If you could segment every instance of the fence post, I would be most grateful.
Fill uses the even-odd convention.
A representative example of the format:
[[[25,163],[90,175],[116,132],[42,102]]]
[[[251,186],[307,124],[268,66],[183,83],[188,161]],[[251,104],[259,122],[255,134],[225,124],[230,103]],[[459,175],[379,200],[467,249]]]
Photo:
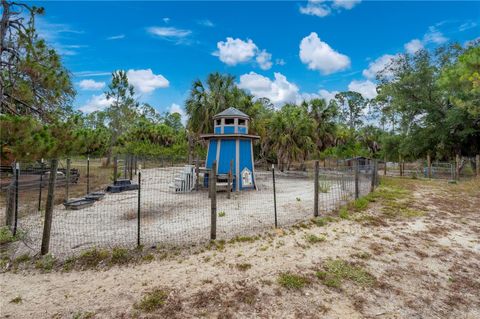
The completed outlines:
[[[476,177],[480,177],[480,154],[477,154],[476,157]]]
[[[137,245],[139,248],[140,244],[140,240],[141,222],[140,217],[141,219],[141,171],[139,171],[138,174],[138,191],[137,210]]]
[[[355,193],[355,199],[358,199],[359,197],[359,170],[358,159],[355,159],[354,162],[354,175]]]
[[[232,178],[233,164],[233,160],[231,160],[230,163],[230,167],[228,175],[228,181],[227,198],[230,199],[231,197],[231,192]]]
[[[44,255],[48,253],[49,249],[50,235],[51,231],[52,219],[54,204],[54,196],[56,180],[57,176],[58,160],[53,158],[50,162],[50,172],[48,188],[47,200],[46,205],[44,225],[42,240],[41,250],[41,254]]]
[[[87,194],[91,193],[90,192],[90,160],[88,155],[87,157]]]
[[[427,177],[430,179],[432,175],[431,172],[432,165],[431,162],[431,158],[430,154],[427,154],[427,159],[428,173]]]
[[[38,207],[38,212],[42,211],[41,210],[42,191],[43,185],[43,173],[44,167],[43,158],[41,159],[40,170],[40,181],[39,190]]]
[[[195,186],[195,190],[198,191],[199,189],[199,160],[197,155],[195,162],[195,171],[196,177]]]
[[[70,170],[71,165],[71,161],[70,158],[67,158],[66,163],[66,197],[65,202],[67,202],[69,198],[69,188],[71,169]]]
[[[129,179],[132,180],[133,176],[133,155],[130,155],[129,158]]]
[[[212,166],[212,170],[209,178],[211,203],[211,230],[210,239],[215,241],[216,237],[216,232],[217,212],[216,191],[216,182],[217,178],[216,174],[217,170],[217,165],[216,161],[213,161]]]
[[[460,155],[458,154],[456,154],[455,161],[456,165],[454,166],[456,167],[455,170],[456,178],[454,178],[458,181],[460,178]]]
[[[19,183],[20,163],[16,162],[15,165],[15,203],[14,222],[13,233],[14,237],[16,235],[18,219],[18,201]]]
[[[273,163],[272,166],[272,173],[273,191],[274,209],[274,215],[275,227],[276,229],[278,225],[277,222],[277,213],[276,196],[276,192],[275,175],[275,168]]]
[[[314,183],[314,217],[318,217],[319,215],[319,190],[319,160],[315,161]]]
[[[384,176],[388,175],[387,174],[387,157],[385,154],[384,159]]]
[[[373,159],[372,164],[371,183],[371,187],[370,191],[373,192],[375,188],[376,182],[376,172],[377,168],[376,167],[376,159]]]
[[[126,155],[124,156],[123,169],[123,175],[124,179],[127,179],[127,167],[128,159],[128,155]]]
[[[114,185],[115,185],[117,181],[118,167],[118,160],[116,155],[114,158]]]

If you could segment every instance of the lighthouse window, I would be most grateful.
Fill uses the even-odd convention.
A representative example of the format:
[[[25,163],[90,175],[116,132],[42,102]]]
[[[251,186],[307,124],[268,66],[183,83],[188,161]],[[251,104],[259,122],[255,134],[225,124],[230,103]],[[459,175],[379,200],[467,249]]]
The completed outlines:
[[[243,125],[244,126],[246,121],[244,120],[246,119],[239,119],[238,121],[238,125]]]
[[[219,119],[216,120],[216,125],[219,126],[221,125],[221,120]]]
[[[225,125],[233,125],[234,123],[234,119],[230,118],[226,118],[228,119],[225,119]]]

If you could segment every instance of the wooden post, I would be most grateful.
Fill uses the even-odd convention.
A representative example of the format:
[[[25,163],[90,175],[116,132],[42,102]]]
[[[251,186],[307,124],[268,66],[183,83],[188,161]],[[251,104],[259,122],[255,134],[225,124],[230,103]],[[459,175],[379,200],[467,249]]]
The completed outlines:
[[[480,154],[477,154],[476,157],[476,177],[480,177]]]
[[[388,175],[387,174],[387,157],[385,154],[384,159],[384,176]]]
[[[455,160],[456,164],[455,166],[456,168],[455,170],[456,178],[454,179],[459,180],[460,178],[460,154],[456,154],[456,158]]]
[[[43,185],[43,179],[44,167],[43,158],[41,159],[40,170],[40,179],[39,190],[38,207],[38,212],[42,211],[41,210],[42,193]],[[68,189],[68,186],[67,187]]]
[[[403,176],[402,163],[402,158],[400,154],[399,156],[399,164],[398,162],[399,166],[399,172],[400,176]]]
[[[52,223],[52,219],[54,204],[55,187],[57,175],[58,161],[57,159],[52,159],[50,162],[50,172],[48,188],[47,200],[46,205],[44,225],[42,240],[41,250],[41,254],[43,255],[47,254],[49,250],[50,236]]]
[[[18,219],[18,205],[19,185],[19,181],[20,167],[20,163],[16,162],[15,165],[15,214],[13,232],[13,236],[15,236],[16,235]]]
[[[273,163],[272,166],[272,176],[273,190],[274,208],[274,219],[275,227],[276,229],[278,225],[277,220],[277,211],[276,198],[276,194],[275,177],[275,168]]]
[[[371,187],[370,191],[373,192],[375,188],[376,182],[376,173],[377,169],[376,165],[377,163],[376,159],[373,159],[371,165],[372,169],[371,178]]]
[[[355,199],[358,199],[359,197],[359,170],[358,159],[354,159],[354,172],[355,190]]]
[[[314,183],[314,217],[318,217],[319,215],[319,169],[319,160],[315,161]]]
[[[432,165],[431,162],[431,158],[430,154],[427,154],[427,164],[428,168],[427,168],[428,170],[427,177],[430,179],[432,175],[431,172]]]
[[[90,192],[90,160],[88,156],[87,158],[87,194],[91,193]]]
[[[71,173],[71,162],[70,158],[67,158],[66,163],[66,190],[65,188],[66,193],[65,195],[66,197],[65,202],[67,202],[69,198],[69,185],[71,177],[70,175]]]
[[[199,161],[198,157],[196,157],[195,164],[195,172],[196,176],[195,189],[197,192],[199,189]]]
[[[216,161],[213,161],[212,166],[212,170],[209,179],[210,188],[211,208],[211,230],[210,239],[215,241],[216,237],[216,230],[217,212],[216,191],[216,178],[217,180],[216,173],[216,169],[217,165]]]
[[[140,239],[141,233],[140,235],[141,227],[141,182],[141,172],[139,172],[138,175],[138,189],[137,208],[137,247],[139,247],[141,242]]]
[[[114,173],[113,171],[114,177],[113,176],[114,181],[114,185],[116,184],[118,171],[118,160],[116,156],[114,158]]]
[[[227,198],[230,199],[231,197],[231,193],[232,179],[233,164],[233,160],[231,160],[230,163],[230,167],[228,175],[228,183],[227,194]]]

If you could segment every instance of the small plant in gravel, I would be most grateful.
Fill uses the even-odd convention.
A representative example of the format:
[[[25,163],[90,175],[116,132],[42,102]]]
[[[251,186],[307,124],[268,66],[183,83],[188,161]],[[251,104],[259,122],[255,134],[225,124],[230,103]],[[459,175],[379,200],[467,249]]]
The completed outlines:
[[[140,302],[136,303],[133,307],[137,309],[146,312],[152,312],[161,308],[164,306],[168,297],[168,293],[165,291],[161,289],[156,289],[154,290],[146,293]]]
[[[116,247],[112,249],[111,262],[111,264],[124,264],[129,262],[131,258],[131,257],[128,250],[124,248],[122,248]]]
[[[319,192],[324,193],[328,193],[330,191],[331,187],[330,183],[327,181],[323,181],[323,180],[319,182]]]
[[[310,283],[310,279],[306,277],[301,275],[298,275],[288,272],[285,273],[281,273],[278,278],[277,281],[281,286],[287,289],[298,290],[303,288]]]
[[[325,241],[327,239],[323,236],[317,236],[314,234],[309,234],[305,236],[305,239],[308,243],[313,244]]]
[[[26,262],[30,261],[31,259],[30,255],[26,253],[21,255],[16,258],[15,257],[14,263],[18,265]]]
[[[14,236],[11,230],[7,226],[4,226],[0,227],[0,245],[12,242],[19,240],[23,238],[23,233],[22,233],[19,231],[18,230],[15,236]]]
[[[223,211],[222,211],[218,213],[218,216],[221,217],[225,217],[226,215],[227,214]]]
[[[110,256],[110,254],[108,250],[93,248],[91,249],[86,251],[81,254],[77,259],[78,262],[83,265],[89,267],[96,267],[101,263],[107,260]]]
[[[320,226],[320,227],[324,226],[330,222],[332,222],[336,221],[336,219],[330,216],[325,216],[323,217],[316,217],[312,219],[312,221],[316,226]]]
[[[245,271],[251,268],[252,266],[251,264],[247,263],[239,263],[241,264],[236,264],[236,268],[241,271]]]
[[[329,260],[325,262],[323,266],[323,270],[317,271],[316,275],[325,285],[330,287],[339,288],[343,280],[349,280],[363,286],[371,286],[375,282],[375,278],[365,270],[358,266],[352,265],[341,259],[334,260]]]
[[[20,296],[18,296],[16,297],[9,301],[11,302],[9,303],[18,304],[22,302],[22,297]]]
[[[301,201],[301,198],[297,197],[296,196],[296,201],[299,202]]]
[[[339,211],[339,213],[338,213],[340,218],[343,219],[349,219],[350,217],[350,215],[347,208],[346,207],[342,207]]]
[[[46,254],[48,255],[45,255],[41,258],[37,260],[35,264],[35,268],[40,269],[46,272],[48,272],[52,270],[55,263],[55,258],[50,254]]]

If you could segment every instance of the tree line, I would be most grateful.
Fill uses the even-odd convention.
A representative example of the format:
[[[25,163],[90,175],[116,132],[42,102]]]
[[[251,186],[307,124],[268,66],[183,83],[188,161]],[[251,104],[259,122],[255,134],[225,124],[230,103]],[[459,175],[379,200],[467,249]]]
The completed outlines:
[[[105,109],[86,114],[72,107],[76,94],[70,73],[65,67],[56,51],[39,37],[35,29],[35,16],[44,13],[44,9],[2,0],[3,13],[0,22],[0,108],[2,157],[19,160],[30,160],[77,155],[101,156],[107,158],[106,165],[114,154],[129,154],[182,158],[205,157],[206,149],[200,135],[213,132],[213,116],[232,105],[251,117],[250,132],[261,137],[254,150],[256,159],[268,163],[278,163],[282,169],[289,169],[293,163],[303,163],[312,159],[364,156],[384,159],[388,161],[416,160],[427,156],[440,161],[450,161],[458,154],[471,157],[480,152],[480,47],[478,41],[464,45],[453,43],[432,51],[420,50],[413,54],[399,54],[377,76],[377,97],[368,100],[359,93],[350,91],[339,92],[329,101],[319,98],[281,105],[273,105],[267,98],[255,97],[237,86],[234,75],[211,73],[203,80],[194,80],[184,106],[188,120],[184,127],[179,113],[159,113],[155,107],[140,101],[124,70],[114,71],[105,95],[110,104]]]

